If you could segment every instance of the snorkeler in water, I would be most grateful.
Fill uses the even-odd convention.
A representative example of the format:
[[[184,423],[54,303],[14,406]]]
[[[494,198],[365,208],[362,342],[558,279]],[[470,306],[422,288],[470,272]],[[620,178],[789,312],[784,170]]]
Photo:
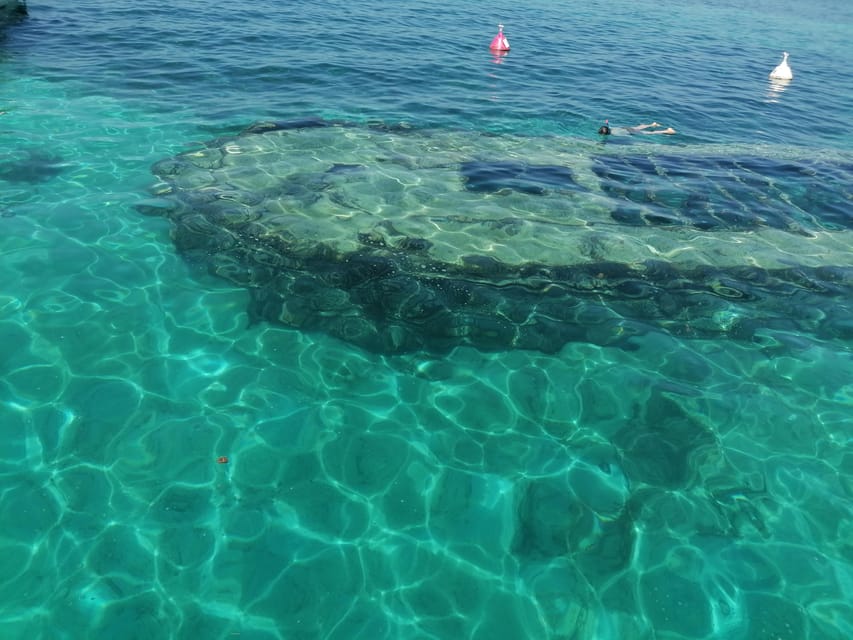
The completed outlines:
[[[663,127],[660,123],[654,122],[647,124],[641,124],[629,127],[621,127],[611,128],[607,119],[604,124],[599,128],[598,133],[602,135],[623,134],[633,134],[637,133],[649,135],[654,134],[664,134],[668,135],[675,134],[676,130],[671,127],[662,129],[650,130],[648,129]]]

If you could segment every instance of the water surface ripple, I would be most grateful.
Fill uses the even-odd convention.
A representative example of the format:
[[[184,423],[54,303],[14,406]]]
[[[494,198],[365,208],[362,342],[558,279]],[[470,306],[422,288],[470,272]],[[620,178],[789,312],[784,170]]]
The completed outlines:
[[[434,640],[847,640],[853,636],[851,271],[853,77],[843,69],[849,59],[853,5],[843,0],[659,1],[446,3],[333,1],[230,3],[30,0],[28,17],[0,27],[0,515],[0,639],[95,639]],[[604,118],[617,127],[657,121],[678,130],[676,136],[596,135]],[[784,84],[767,76],[788,50],[795,79]],[[505,56],[487,51],[499,22],[513,47]]]

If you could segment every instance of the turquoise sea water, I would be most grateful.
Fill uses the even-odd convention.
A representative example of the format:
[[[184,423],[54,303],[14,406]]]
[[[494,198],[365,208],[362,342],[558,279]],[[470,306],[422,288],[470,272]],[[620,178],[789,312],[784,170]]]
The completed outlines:
[[[853,256],[853,76],[846,72],[853,36],[853,8],[844,0],[714,2],[500,3],[237,2],[30,1],[28,18],[0,30],[0,605],[0,639],[111,638],[716,640],[843,639],[853,637],[853,319]],[[234,218],[275,221],[301,244],[335,255],[322,265],[310,256],[267,271],[250,235],[231,227]],[[343,287],[358,265],[334,260],[359,248],[394,264],[407,281],[368,276]],[[676,136],[616,136],[604,142],[594,133],[604,118],[622,126],[655,120],[678,129]],[[249,245],[238,261],[227,242],[204,244],[218,224]],[[792,54],[793,82],[768,80],[784,49]],[[513,47],[504,57],[486,49],[500,21]],[[449,281],[470,296],[454,306],[435,292]],[[416,316],[411,299],[444,303],[442,315]],[[351,319],[379,331],[377,341],[346,329]],[[254,123],[275,121],[273,131],[245,133]]]

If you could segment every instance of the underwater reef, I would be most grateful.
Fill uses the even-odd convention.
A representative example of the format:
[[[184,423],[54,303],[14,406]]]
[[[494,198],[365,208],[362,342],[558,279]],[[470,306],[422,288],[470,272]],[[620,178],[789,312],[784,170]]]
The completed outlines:
[[[138,206],[142,213],[169,217],[175,246],[187,260],[250,291],[249,320],[274,322],[305,331],[321,331],[376,353],[443,352],[463,344],[486,350],[529,349],[552,353],[575,341],[631,348],[633,336],[660,329],[679,336],[778,341],[778,335],[803,333],[825,339],[853,337],[850,198],[828,182],[853,184],[853,163],[848,157],[798,158],[796,150],[778,150],[761,157],[742,150],[646,144],[606,146],[585,140],[513,136],[307,119],[287,122],[262,122],[156,164],[154,197]]]

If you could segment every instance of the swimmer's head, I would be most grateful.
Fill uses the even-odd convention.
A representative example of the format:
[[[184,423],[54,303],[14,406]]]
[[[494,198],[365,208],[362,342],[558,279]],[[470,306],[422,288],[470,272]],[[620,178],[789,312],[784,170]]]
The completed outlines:
[[[611,131],[610,127],[606,124],[600,127],[598,131],[598,134],[605,135],[610,135]]]

